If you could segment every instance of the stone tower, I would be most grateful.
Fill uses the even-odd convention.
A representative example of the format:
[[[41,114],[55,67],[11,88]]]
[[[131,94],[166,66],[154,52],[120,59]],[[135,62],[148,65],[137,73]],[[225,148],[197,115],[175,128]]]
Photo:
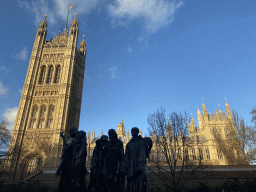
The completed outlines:
[[[240,146],[234,124],[232,116],[231,111],[227,102],[225,100],[226,115],[220,110],[215,109],[215,114],[208,113],[204,101],[202,104],[203,114],[200,111],[198,107],[197,112],[199,126],[196,128],[193,117],[191,117],[191,123],[188,123],[188,129],[190,137],[194,138],[194,141],[199,145],[193,148],[201,148],[202,152],[201,151],[202,156],[204,154],[205,158],[203,159],[204,163],[214,165],[236,165],[240,163],[246,163],[243,157],[243,153],[241,153]]]
[[[24,179],[34,174],[40,170],[45,169],[55,170],[59,166],[63,145],[60,136],[61,131],[68,133],[70,127],[74,126],[78,127],[79,123],[84,75],[86,52],[86,44],[83,38],[77,51],[78,27],[77,13],[75,18],[72,22],[69,32],[65,29],[63,33],[58,35],[55,39],[46,40],[47,30],[47,25],[46,16],[41,22],[37,32],[29,64],[20,102],[8,152],[9,158],[5,165],[5,170],[10,171],[11,175],[10,179],[14,182]]]
[[[123,121],[123,117],[122,119],[122,123],[119,123],[117,126],[117,132],[116,132],[118,136],[118,138],[121,137],[125,137],[126,136],[125,133],[125,129]]]

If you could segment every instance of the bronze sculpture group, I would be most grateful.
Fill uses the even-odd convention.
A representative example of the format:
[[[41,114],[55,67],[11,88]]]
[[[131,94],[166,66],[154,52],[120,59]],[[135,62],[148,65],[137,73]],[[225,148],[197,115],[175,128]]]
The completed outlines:
[[[109,137],[103,134],[100,139],[96,140],[96,145],[93,152],[93,156],[91,160],[90,175],[90,181],[87,189],[85,185],[85,175],[89,174],[85,167],[85,163],[87,154],[86,145],[87,147],[86,134],[84,131],[79,131],[74,127],[69,130],[70,137],[73,139],[66,141],[62,131],[61,136],[63,140],[64,148],[60,164],[58,170],[56,171],[56,175],[61,175],[59,187],[60,192],[80,191],[107,192],[121,192],[125,191],[130,192],[149,192],[150,190],[147,182],[146,167],[146,160],[149,156],[150,151],[152,147],[152,140],[148,137],[143,138],[139,134],[139,130],[136,126],[131,129],[132,138],[128,143],[124,153],[123,142],[118,138],[114,129],[110,129],[108,132]],[[127,183],[125,188],[125,175],[126,176]]]

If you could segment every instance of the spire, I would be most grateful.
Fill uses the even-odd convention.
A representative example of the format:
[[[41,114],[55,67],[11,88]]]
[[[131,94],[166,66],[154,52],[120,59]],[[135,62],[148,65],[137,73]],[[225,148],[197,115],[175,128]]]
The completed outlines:
[[[203,98],[202,99],[202,104],[203,112],[203,116],[207,116],[207,112],[206,107],[204,103]]]
[[[226,99],[226,97],[225,100],[225,106],[226,108],[230,106],[228,104]]]
[[[169,119],[168,117],[167,131],[166,135],[167,133],[167,137],[173,136],[173,134],[171,126]]]
[[[140,134],[142,137],[142,130],[140,130]]]
[[[47,23],[46,19],[47,15],[48,14],[44,15],[44,19],[41,21],[39,29],[40,28],[46,28],[47,27]]]
[[[219,113],[222,114],[222,112],[218,103],[219,111]]]
[[[95,137],[95,131],[93,127],[92,136],[93,140]]]
[[[85,35],[83,35],[83,39],[80,43],[80,45],[79,52],[83,55],[87,54],[86,53],[86,44],[84,39]]]
[[[195,125],[195,123],[191,112],[191,124],[194,125]]]
[[[103,134],[103,130],[102,128],[101,135],[102,137]]]
[[[88,135],[88,141],[90,138],[90,130],[89,128]]]
[[[201,113],[198,106],[197,107],[197,115],[200,116],[201,116]]]
[[[226,100],[226,97],[225,99],[225,105],[227,116],[229,119],[232,119],[232,117],[230,109],[228,104]]]
[[[76,12],[74,20],[72,22],[71,27],[78,27],[77,13]]]
[[[219,120],[219,114],[215,105],[215,111],[217,120]]]
[[[122,125],[123,123],[123,116],[122,118]]]

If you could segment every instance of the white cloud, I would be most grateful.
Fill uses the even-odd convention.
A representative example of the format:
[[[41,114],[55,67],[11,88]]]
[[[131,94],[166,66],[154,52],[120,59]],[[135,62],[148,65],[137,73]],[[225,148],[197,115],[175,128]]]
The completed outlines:
[[[128,47],[128,52],[132,52],[131,46]]]
[[[15,121],[18,109],[18,107],[14,107],[12,108],[7,108],[4,113],[3,117],[6,119],[9,124],[7,127],[10,131],[12,131],[14,126]]]
[[[114,23],[118,22],[117,23],[121,25],[127,25],[131,21],[142,18],[145,21],[144,26],[147,30],[153,33],[160,29],[162,27],[166,26],[172,22],[175,13],[178,8],[182,5],[181,1],[177,2],[174,0],[170,1],[164,0],[138,0],[134,1],[130,0],[115,0],[113,4],[108,5],[108,9],[109,13],[112,18]]]
[[[109,69],[111,76],[111,78],[116,79],[114,78],[118,78],[117,74],[118,68],[118,66],[116,66],[109,68]]]
[[[21,95],[23,91],[23,89],[18,89],[18,93]]]
[[[5,67],[3,66],[0,66],[0,71],[2,71],[3,72],[6,77],[8,75],[6,74],[10,71]]]
[[[38,26],[39,24],[43,19],[45,14],[47,14],[47,19],[48,25],[52,25],[57,22],[60,18],[65,21],[67,16],[70,1],[66,0],[52,0],[54,1],[47,0],[43,0],[33,1],[30,3],[24,1],[18,0],[20,7],[32,14],[35,19],[35,25]],[[69,11],[69,19],[74,18],[75,13],[78,13],[78,17],[80,15],[89,13],[100,1],[98,0],[72,0],[72,5],[74,2],[75,6]]]
[[[7,94],[8,90],[8,88],[4,86],[4,85],[0,80],[0,95],[3,95]]]
[[[21,51],[20,53],[16,55],[17,58],[23,60],[23,61],[27,60],[28,51],[26,47],[26,45]]]
[[[35,20],[35,25],[39,25],[39,24],[43,19],[45,14],[47,14],[48,17],[47,20],[50,24],[54,24],[55,22],[54,16],[53,12],[49,9],[49,2],[45,1],[46,0],[32,1],[31,3],[27,3],[29,2],[19,0],[18,3],[21,8],[23,8],[31,14],[33,14],[33,16]]]

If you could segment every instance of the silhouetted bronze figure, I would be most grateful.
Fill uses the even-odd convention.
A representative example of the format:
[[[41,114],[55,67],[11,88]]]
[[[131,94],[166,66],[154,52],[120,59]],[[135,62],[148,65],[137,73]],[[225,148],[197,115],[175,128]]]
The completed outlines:
[[[86,139],[86,133],[83,131],[78,131],[77,127],[72,127],[69,131],[70,137],[74,139],[72,140],[66,141],[65,137],[64,136],[62,131],[60,135],[62,137],[64,146],[63,153],[61,158],[61,162],[57,171],[56,170],[56,175],[61,175],[59,186],[59,191],[62,192],[80,191],[84,191],[86,190],[85,183],[85,175],[87,172],[85,165],[86,158],[87,154],[86,148],[87,144]]]
[[[96,145],[93,152],[93,157],[92,157],[90,170],[91,170],[90,178],[90,182],[88,187],[88,191],[101,192],[105,191],[106,189],[107,182],[106,177],[106,145],[108,141],[108,136],[104,135],[102,135],[100,139],[96,140]]]
[[[106,174],[107,182],[107,190],[105,191],[112,192],[120,192],[124,190],[125,175],[125,171],[124,166],[125,160],[123,146],[123,142],[117,138],[117,135],[114,129],[110,129],[108,132],[109,136],[109,142],[107,142],[106,147],[106,162],[107,176]]]
[[[131,133],[133,137],[128,143],[126,146],[125,156],[126,160],[127,178],[127,191],[130,192],[149,192],[150,190],[147,182],[146,167],[145,169],[146,163],[146,158],[149,154],[152,146],[152,140],[149,138],[144,139],[139,135],[139,130],[136,126],[131,129]]]

